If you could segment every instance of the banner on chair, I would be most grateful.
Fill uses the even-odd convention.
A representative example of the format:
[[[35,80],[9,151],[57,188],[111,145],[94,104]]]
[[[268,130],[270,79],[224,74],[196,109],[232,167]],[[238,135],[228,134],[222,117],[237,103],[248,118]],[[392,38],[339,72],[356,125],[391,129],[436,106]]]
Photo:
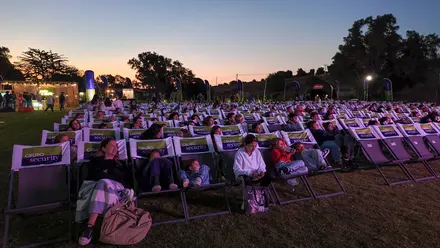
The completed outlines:
[[[128,143],[130,139],[139,139],[142,134],[147,130],[143,129],[132,129],[124,128],[123,131],[124,138]]]
[[[279,118],[280,117],[263,117],[263,119],[266,123],[268,125],[277,125],[282,124],[282,123]]]
[[[150,155],[151,151],[155,150],[159,151],[161,157],[168,157],[173,156],[175,155],[172,143],[172,139],[170,138],[165,138],[167,139],[145,140],[140,140],[130,139],[130,151],[132,158],[146,158]]]
[[[85,128],[83,129],[84,133],[84,141],[95,142],[100,142],[105,139],[112,138],[118,140],[120,139],[120,130],[119,128],[107,129],[97,129]]]
[[[395,126],[374,126],[379,133],[383,138],[395,137],[399,137],[401,136],[394,127]]]
[[[86,122],[84,118],[78,119],[77,119],[73,117],[69,117],[67,118],[62,118],[62,119],[61,123],[64,124],[69,124],[70,122],[71,121],[75,119],[82,125],[80,126],[84,126]]]
[[[257,119],[255,115],[256,114],[251,113],[241,112],[241,113],[243,116],[245,121],[256,121]]]
[[[214,135],[214,141],[216,144],[218,150],[221,151],[226,151],[237,150],[240,145],[241,145],[243,138],[243,136],[241,135]]]
[[[316,142],[313,136],[308,129],[303,131],[297,132],[287,132],[281,131],[282,138],[286,141],[287,145],[292,145],[295,143],[299,142],[303,143],[316,144]]]
[[[163,137],[166,138],[176,136],[178,136],[178,133],[183,129],[188,129],[185,127],[165,127],[163,130]]]
[[[420,135],[420,133],[417,129],[414,124],[403,124],[399,125],[401,129],[405,134],[409,136],[416,135]]]
[[[436,129],[433,127],[432,123],[426,123],[424,124],[419,124],[420,128],[427,134],[436,134],[438,133]]]
[[[266,149],[270,148],[272,140],[276,138],[279,138],[279,132],[274,132],[276,133],[261,134],[257,134],[251,133],[256,136],[258,140],[258,148],[262,148]]]
[[[58,131],[56,132],[62,131],[66,131],[69,127],[69,125],[67,124],[54,123],[54,131]]]
[[[150,120],[149,125],[150,126],[151,126],[153,122],[154,123],[165,127],[171,127],[172,125],[172,121],[170,120],[168,121],[159,121],[151,122]]]
[[[215,115],[219,116],[220,114],[220,113],[219,109],[210,109],[209,112],[210,115]]]
[[[360,127],[360,126],[356,119],[347,119],[343,120],[343,122],[347,128],[350,127]]]
[[[229,125],[225,126],[221,126],[222,131],[223,135],[240,135],[244,133],[243,129],[241,125]]]
[[[17,171],[23,168],[37,167],[41,166],[60,165],[66,165],[70,164],[70,144],[67,142],[59,144],[42,146],[28,146],[14,145],[12,164],[11,170]]]
[[[189,126],[189,130],[192,136],[201,136],[210,135],[211,129],[211,127],[209,126]]]
[[[88,161],[96,155],[100,148],[100,142],[82,142],[82,141],[78,143],[77,150],[77,161],[80,162]],[[127,155],[127,151],[126,147],[125,140],[119,140],[117,141],[118,153],[118,159],[121,160],[126,160],[128,159]]]
[[[82,131],[75,131],[57,132],[53,132],[45,130],[43,130],[42,133],[42,138],[41,145],[43,145],[54,144],[56,136],[62,134],[66,134],[69,139],[71,145],[75,145],[76,144],[80,141],[82,140]]]
[[[183,138],[174,136],[173,138],[174,146],[176,151],[176,155],[191,154],[203,153],[214,152],[214,149],[212,141],[210,136],[208,135],[206,136],[197,137],[189,138]]]
[[[367,127],[368,128],[351,128],[356,135],[359,139],[376,139],[375,135],[373,134],[371,129]]]
[[[94,128],[99,128],[99,126],[103,123],[107,126],[108,129],[114,128],[119,126],[118,125],[117,122],[100,122],[96,122],[96,119],[94,123],[89,123],[89,127]]]

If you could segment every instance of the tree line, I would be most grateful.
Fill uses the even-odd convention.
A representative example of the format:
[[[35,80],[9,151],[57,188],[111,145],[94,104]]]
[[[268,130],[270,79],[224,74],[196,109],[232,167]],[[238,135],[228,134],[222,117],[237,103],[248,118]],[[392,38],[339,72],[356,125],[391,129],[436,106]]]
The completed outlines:
[[[271,73],[260,81],[267,81],[268,92],[282,91],[284,86],[284,79],[296,76],[318,76],[329,74],[333,78],[358,90],[362,88],[363,81],[366,75],[373,75],[374,78],[379,79],[386,77],[393,81],[393,90],[397,91],[407,86],[412,87],[416,84],[426,82],[428,73],[440,68],[440,37],[435,33],[423,35],[413,30],[407,30],[404,37],[398,33],[399,29],[396,18],[390,13],[375,17],[369,17],[355,21],[332,59],[332,64],[325,68],[310,69],[308,73],[301,68],[297,69],[295,74],[290,70]],[[102,76],[106,77],[110,86],[146,88],[161,92],[170,93],[175,90],[177,81],[181,82],[181,86],[186,97],[193,97],[201,92],[205,92],[204,80],[196,77],[194,73],[181,62],[150,51],[141,53],[127,62],[131,69],[136,71],[135,80],[119,75],[98,75],[95,81],[102,84]],[[4,79],[11,80],[43,81],[47,82],[54,81],[77,82],[83,88],[83,78],[84,72],[69,64],[66,56],[54,52],[31,48],[20,55],[17,62],[11,63],[11,56],[8,48],[0,46],[0,74]],[[233,80],[230,84],[237,83]]]

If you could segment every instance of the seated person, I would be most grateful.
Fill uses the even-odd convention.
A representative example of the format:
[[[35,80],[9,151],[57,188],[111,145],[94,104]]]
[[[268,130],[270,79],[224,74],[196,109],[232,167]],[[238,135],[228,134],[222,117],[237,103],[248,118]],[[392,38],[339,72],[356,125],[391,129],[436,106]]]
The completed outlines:
[[[318,123],[315,121],[311,121],[308,123],[308,127],[318,144],[321,149],[329,149],[333,159],[337,165],[342,166],[342,159],[341,155],[340,148],[337,143],[336,144],[335,138],[332,134],[324,130],[321,130]]]
[[[273,147],[271,157],[276,169],[278,174],[282,176],[287,175],[293,174],[298,172],[307,173],[308,169],[307,168],[302,160],[292,161],[292,156],[296,151],[293,149],[289,149],[283,140],[279,138],[275,138],[273,141]],[[298,185],[297,179],[293,178],[288,180],[287,179],[287,183],[292,186]]]
[[[77,131],[82,129],[82,127],[80,123],[77,119],[74,119],[70,121],[68,125],[67,131]]]
[[[299,131],[303,130],[300,123],[299,124],[298,118],[298,114],[293,113],[289,113],[288,118],[288,119],[285,125],[282,126],[283,131],[290,132]]]
[[[265,133],[262,123],[258,122],[255,123],[251,125],[253,126],[251,127],[252,129],[251,131],[255,133],[260,134]]]
[[[162,190],[162,187],[165,187],[171,190],[175,190],[179,187],[174,183],[173,170],[173,163],[169,159],[165,158],[161,158],[159,150],[152,150],[149,155],[149,158],[144,168],[141,168],[142,173],[140,181],[140,185],[143,191],[147,191],[158,192]]]
[[[239,114],[237,114],[236,116],[235,114],[234,122],[235,120],[235,124],[242,124],[244,123],[244,119],[243,115]]]
[[[368,126],[370,126],[375,125],[380,126],[380,125],[379,121],[373,119],[368,122]]]
[[[335,138],[335,142],[337,143],[341,150],[343,157],[343,159],[348,160],[352,159],[354,154],[354,148],[353,150],[354,145],[354,141],[352,137],[349,134],[342,130],[342,131],[337,129],[334,124],[330,122],[327,122],[323,124],[324,128],[328,133],[332,134]]]
[[[382,125],[386,125],[393,124],[392,120],[388,117],[383,117],[379,119],[380,124]]]
[[[70,142],[68,137],[67,134],[63,133],[61,133],[57,135],[54,140],[54,144],[57,144],[66,142]],[[72,144],[70,144],[70,157],[72,162],[76,161],[77,157],[77,146]]]
[[[227,120],[225,121],[224,125],[232,125],[236,124],[235,121],[235,113],[228,113],[226,117]]]
[[[179,174],[183,184],[183,187],[186,188],[189,186],[196,186],[209,185],[210,183],[210,168],[206,165],[200,165],[197,159],[192,159],[187,162],[187,166],[185,170],[180,170]]]
[[[137,116],[133,118],[133,122],[131,128],[134,129],[141,129],[143,128],[142,123],[142,118],[138,116]]]
[[[260,152],[257,148],[258,140],[253,134],[249,134],[244,137],[243,142],[239,149],[237,151],[235,155],[233,168],[234,174],[237,178],[243,176],[244,181],[248,185],[253,183],[258,182],[263,186],[268,186],[271,180],[269,176],[266,172],[266,166],[264,161]]]
[[[327,165],[325,158],[328,154],[330,151],[327,149],[323,151],[322,151],[318,149],[305,149],[304,144],[300,142],[297,142],[292,145],[294,152],[293,158],[296,160],[302,160],[309,171],[309,174],[313,174],[317,172],[319,170],[331,169],[332,167]]]
[[[88,172],[86,180],[82,184],[80,191],[79,191],[75,218],[78,223],[88,218],[88,225],[84,230],[78,241],[80,245],[86,245],[90,243],[94,227],[97,219],[99,215],[103,215],[109,208],[115,204],[126,201],[131,201],[134,195],[134,191],[125,187],[128,181],[132,174],[122,165],[117,156],[118,152],[117,142],[113,139],[106,139],[101,142],[99,150],[96,155],[86,166]]]
[[[214,126],[215,122],[213,117],[211,116],[206,116],[208,117],[204,118],[203,122],[203,126]]]

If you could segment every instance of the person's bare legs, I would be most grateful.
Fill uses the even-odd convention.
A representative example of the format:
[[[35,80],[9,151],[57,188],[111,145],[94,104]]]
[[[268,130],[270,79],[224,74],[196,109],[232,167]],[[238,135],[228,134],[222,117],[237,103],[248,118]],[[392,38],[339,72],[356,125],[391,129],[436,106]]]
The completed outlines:
[[[84,230],[78,241],[79,244],[83,246],[88,245],[90,242],[92,238],[93,229],[97,219],[99,215],[98,213],[91,213],[89,217],[88,224],[86,228]]]

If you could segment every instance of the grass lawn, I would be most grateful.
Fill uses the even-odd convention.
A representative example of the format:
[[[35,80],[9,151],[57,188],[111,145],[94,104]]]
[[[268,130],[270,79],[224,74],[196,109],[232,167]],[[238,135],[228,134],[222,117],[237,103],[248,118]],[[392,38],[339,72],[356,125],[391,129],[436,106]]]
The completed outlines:
[[[388,187],[375,169],[338,174],[349,194],[323,199],[305,201],[282,206],[271,207],[269,213],[247,217],[236,212],[232,217],[228,215],[195,220],[185,223],[163,225],[152,228],[146,239],[138,247],[304,247],[437,247],[440,242],[440,201],[440,180],[434,179],[417,183],[412,183]],[[42,129],[52,130],[54,121],[59,121],[63,114],[59,112],[51,113],[37,112],[35,113],[0,113],[0,205],[2,209],[6,206],[9,174],[13,144],[40,144]],[[65,214],[52,214],[52,215],[26,219],[13,217],[10,232],[10,245],[20,244],[57,237],[67,231]],[[156,209],[162,208],[177,212],[180,206],[174,196],[166,199],[143,200],[142,204]],[[323,190],[335,184],[330,176],[321,176],[310,179],[316,188]],[[206,205],[217,200],[214,194],[199,198],[199,204]],[[385,168],[386,173],[397,178],[403,174],[394,167]],[[414,174],[423,174],[421,164],[409,166]],[[1,242],[3,242],[4,215],[0,219]],[[52,247],[77,247],[77,245],[64,243]],[[432,163],[434,168],[440,167],[440,163]],[[111,247],[99,243],[97,247]]]

